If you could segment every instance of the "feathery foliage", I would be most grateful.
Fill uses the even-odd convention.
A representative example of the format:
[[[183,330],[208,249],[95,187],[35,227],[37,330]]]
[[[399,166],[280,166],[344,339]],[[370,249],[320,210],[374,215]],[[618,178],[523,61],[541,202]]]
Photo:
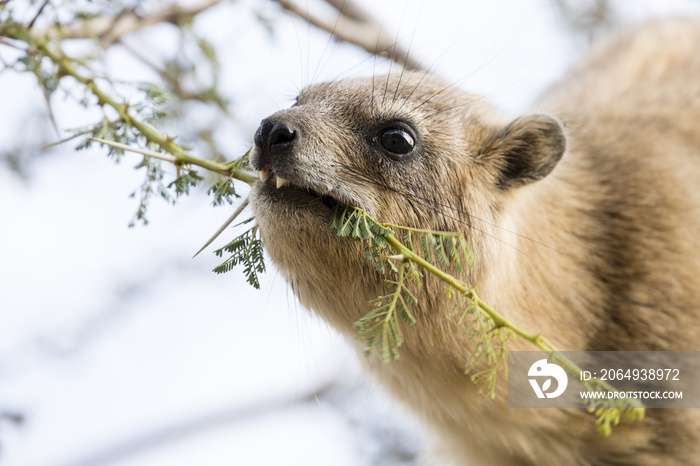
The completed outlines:
[[[409,309],[419,302],[409,286],[421,286],[422,271],[441,279],[446,285],[445,298],[455,300],[455,316],[464,327],[466,338],[473,344],[465,371],[487,397],[494,398],[499,372],[507,376],[508,340],[519,335],[549,354],[550,359],[558,363],[579,380],[582,369],[562,355],[543,336],[528,333],[511,323],[481,300],[473,288],[449,273],[452,269],[461,273],[464,263],[472,267],[474,259],[464,237],[460,233],[423,230],[376,222],[366,212],[353,207],[337,205],[332,214],[331,224],[341,237],[348,237],[362,242],[365,254],[378,270],[384,273],[398,275],[398,280],[386,279],[387,285],[393,292],[369,302],[374,308],[355,324],[359,338],[366,339],[366,355],[378,353],[384,361],[399,359],[399,348],[404,341],[399,319],[412,326],[416,320]],[[608,436],[622,417],[631,421],[644,418],[644,406],[637,400],[606,400],[589,400],[587,410],[595,416],[598,430]],[[597,381],[589,389],[615,391],[607,382]],[[402,231],[402,242],[394,235],[394,231]],[[399,267],[394,266],[392,261],[400,261]]]
[[[211,186],[207,192],[208,195],[212,196],[212,205],[215,207],[225,205],[233,205],[236,199],[241,197],[236,190],[235,182],[237,181],[235,177],[230,175],[225,177],[221,177],[218,181]],[[230,171],[250,170],[249,162],[250,148],[244,155],[232,161],[226,165]]]
[[[229,258],[213,270],[217,274],[225,273],[233,269],[237,265],[242,264],[244,268],[243,271],[246,277],[247,282],[256,289],[260,288],[258,274],[264,273],[266,269],[264,261],[262,241],[260,235],[258,225],[256,224],[229,243],[214,252],[218,257],[222,257],[225,252],[231,254]],[[241,223],[246,224],[251,222],[255,219],[251,218]]]
[[[377,270],[384,273],[388,270],[396,272],[398,268],[388,259],[391,249],[385,239],[385,235],[392,234],[392,230],[377,222],[361,210],[356,208],[338,203],[334,208],[331,217],[331,227],[335,229],[339,237],[349,237],[362,243],[364,255],[374,266]]]
[[[503,326],[496,325],[493,319],[481,308],[473,295],[460,293],[456,295],[455,314],[461,312],[459,321],[460,325],[469,315],[469,320],[464,329],[467,339],[474,343],[473,349],[468,361],[465,371],[474,383],[478,384],[487,397],[494,398],[497,379],[499,368],[507,376],[508,351],[506,343],[513,334],[511,330]]]
[[[586,407],[587,411],[596,417],[596,424],[600,433],[606,436],[612,434],[612,428],[618,425],[621,419],[623,418],[629,421],[635,421],[644,419],[645,415],[645,410],[643,405],[639,400],[631,398],[619,399],[608,399],[606,398],[596,399],[591,398],[586,400]],[[584,382],[585,389],[591,392],[606,392],[612,389],[608,384],[602,385],[600,380],[592,379]]]
[[[211,186],[207,192],[208,195],[212,196],[212,205],[216,207],[227,204],[232,205],[235,199],[240,197],[236,192],[234,180],[232,177],[227,177],[220,180]]]
[[[177,197],[179,197],[184,194],[189,196],[190,188],[196,187],[204,178],[195,171],[190,169],[187,169],[168,185],[168,188],[174,188],[175,193]]]
[[[355,324],[359,337],[366,340],[366,354],[370,356],[377,351],[385,362],[399,357],[398,349],[404,341],[397,315],[410,326],[416,322],[410,311],[410,306],[417,304],[417,299],[410,286],[420,286],[423,276],[419,270],[419,263],[404,253],[406,249],[417,257],[421,257],[426,263],[438,265],[448,270],[452,266],[461,271],[464,263],[471,264],[473,260],[467,244],[462,235],[457,233],[423,230],[396,225],[378,223],[362,210],[347,205],[337,204],[331,215],[331,225],[341,237],[349,237],[362,243],[364,254],[377,270],[390,276],[384,280],[393,292],[375,299],[370,303],[373,309]],[[400,231],[403,239],[403,250],[390,243],[389,239],[397,241],[394,231]],[[420,249],[415,248],[414,244],[420,244]],[[391,279],[398,274],[397,280]]]
[[[144,157],[140,163],[135,166],[136,169],[144,168],[145,172],[144,180],[138,190],[139,194],[139,206],[133,218],[129,223],[129,227],[133,227],[138,222],[145,226],[149,223],[146,215],[149,202],[153,195],[156,194],[167,202],[173,202],[173,198],[167,188],[163,183],[164,175],[160,165],[159,161],[146,157]],[[133,191],[129,196],[133,198],[137,196],[137,191]]]
[[[407,282],[419,280],[419,275],[413,264],[404,261],[399,267],[399,277],[397,281],[387,280],[388,287],[394,289],[391,293],[371,301],[369,305],[376,306],[368,314],[355,323],[358,338],[366,339],[366,347],[365,354],[369,356],[378,351],[383,360],[387,361],[399,358],[398,348],[403,342],[403,334],[400,327],[399,318],[408,325],[414,325],[416,320],[410,311],[410,305],[417,304],[417,299],[407,286]]]

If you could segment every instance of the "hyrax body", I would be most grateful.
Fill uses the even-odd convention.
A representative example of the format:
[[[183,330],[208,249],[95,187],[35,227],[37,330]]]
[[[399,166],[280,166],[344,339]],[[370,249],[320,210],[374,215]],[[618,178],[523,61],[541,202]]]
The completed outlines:
[[[463,231],[478,262],[461,277],[474,286],[483,300],[519,326],[546,335],[559,350],[700,350],[700,19],[679,19],[654,22],[625,32],[593,51],[545,95],[533,113],[513,119],[502,115],[482,99],[420,72],[310,85],[299,94],[297,105],[262,121],[250,163],[268,178],[256,184],[250,199],[267,251],[300,300],[357,345],[353,324],[368,312],[368,301],[386,293],[384,279],[363,256],[360,244],[337,236],[328,221],[335,201],[360,207],[379,221],[436,230]],[[463,372],[471,351],[441,283],[426,278],[413,311],[418,323],[405,329],[400,359],[386,364],[373,357],[363,362],[379,383],[416,413],[431,433],[440,464],[541,465],[700,465],[700,413],[694,410],[649,409],[643,422],[621,423],[609,438],[599,434],[585,410],[509,409],[503,382],[494,401],[483,397]],[[521,339],[510,342],[510,349],[534,349]]]

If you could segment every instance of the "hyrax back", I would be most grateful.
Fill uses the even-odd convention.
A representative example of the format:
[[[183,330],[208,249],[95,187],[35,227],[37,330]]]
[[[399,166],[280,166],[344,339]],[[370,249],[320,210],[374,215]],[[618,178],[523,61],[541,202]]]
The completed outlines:
[[[274,114],[260,125],[250,163],[266,178],[255,186],[250,199],[269,254],[302,302],[354,342],[353,324],[368,311],[367,301],[386,293],[384,279],[363,256],[359,244],[338,237],[328,224],[332,206],[339,202],[359,207],[380,221],[437,230],[463,231],[478,261],[462,278],[475,286],[483,299],[516,324],[546,335],[560,350],[697,350],[700,330],[700,126],[700,21],[694,18],[654,22],[624,33],[596,49],[545,96],[535,113],[514,119],[503,116],[482,99],[420,72],[310,85],[300,93],[297,106]],[[495,400],[484,399],[463,372],[472,346],[463,336],[441,284],[427,279],[418,292],[417,326],[405,330],[400,360],[385,365],[373,358],[363,362],[378,381],[424,420],[435,439],[434,451],[457,464],[618,465],[700,464],[700,423],[694,410],[650,410],[645,421],[617,426],[611,437],[600,436],[588,415],[580,410],[542,410],[508,409],[503,382]],[[510,349],[532,349],[526,342],[514,341]]]

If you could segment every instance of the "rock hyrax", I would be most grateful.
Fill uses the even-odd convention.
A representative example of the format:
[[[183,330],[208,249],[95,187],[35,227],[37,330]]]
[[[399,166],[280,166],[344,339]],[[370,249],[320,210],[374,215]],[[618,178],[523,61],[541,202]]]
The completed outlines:
[[[262,121],[250,163],[267,178],[254,186],[250,199],[267,251],[302,303],[327,321],[359,347],[352,324],[368,312],[368,301],[386,293],[384,279],[363,256],[360,244],[337,236],[328,221],[335,202],[361,207],[379,221],[431,229],[463,232],[478,262],[461,277],[475,286],[482,299],[518,325],[546,335],[560,350],[700,350],[700,19],[679,19],[653,22],[624,32],[594,50],[545,95],[532,113],[508,119],[481,98],[420,72],[315,84],[300,91],[297,104]],[[426,278],[413,310],[418,324],[405,330],[400,359],[386,364],[373,357],[363,362],[379,383],[416,413],[434,439],[433,451],[444,459],[439,463],[506,465],[700,465],[700,410],[649,409],[643,422],[621,423],[608,438],[599,434],[585,410],[509,409],[503,382],[495,400],[485,399],[463,373],[471,350],[439,283]],[[533,349],[527,342],[515,340],[510,349]]]

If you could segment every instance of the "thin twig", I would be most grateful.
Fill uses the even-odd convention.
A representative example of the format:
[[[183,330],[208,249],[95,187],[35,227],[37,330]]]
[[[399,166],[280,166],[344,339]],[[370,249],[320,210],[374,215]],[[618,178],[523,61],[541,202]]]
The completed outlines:
[[[40,146],[40,149],[43,150],[65,143],[84,135],[95,131],[99,128],[104,126],[106,124],[104,122],[100,122],[89,128],[78,132],[62,139],[49,143]],[[119,119],[115,120],[107,120],[107,124],[111,126],[119,121]]]
[[[129,52],[133,56],[155,72],[166,82],[174,89],[178,96],[182,97],[183,99],[190,99],[194,97],[194,94],[182,88],[180,82],[165,70],[159,67],[135,48],[125,41],[121,41],[121,46]]]
[[[12,48],[25,52],[27,52],[27,48],[26,47],[22,47],[16,44],[14,44],[5,40],[5,38],[1,37],[0,38],[0,44],[5,45]]]
[[[49,0],[45,0],[45,1],[39,9],[35,16],[34,17],[30,22],[26,28],[31,29],[36,21],[39,17],[49,2]]]
[[[52,60],[60,69],[65,74],[73,77],[88,88],[98,99],[99,104],[110,106],[118,112],[122,120],[137,130],[149,141],[157,144],[176,158],[175,164],[192,164],[223,175],[232,177],[251,184],[258,180],[254,176],[238,171],[231,172],[229,168],[222,164],[206,160],[199,159],[186,152],[178,145],[174,143],[173,139],[161,134],[151,127],[135,118],[129,113],[127,104],[119,103],[100,89],[95,82],[94,78],[84,76],[76,70],[70,58],[63,53],[60,49],[55,51],[49,48],[45,42],[37,40],[36,45],[40,52]]]
[[[177,158],[168,154],[160,153],[123,144],[112,141],[102,139],[98,138],[90,137],[88,139],[126,151],[137,153],[150,157],[172,163],[177,165],[178,161]]]
[[[57,41],[52,41],[43,36],[31,34],[24,26],[14,23],[0,23],[0,34],[4,34],[8,37],[23,41],[32,47],[32,54],[46,57],[56,65],[59,76],[71,76],[90,91],[98,100],[98,105],[111,107],[116,111],[123,122],[138,132],[150,143],[155,144],[174,157],[174,161],[168,160],[179,166],[188,164],[195,165],[213,172],[242,181],[250,185],[257,181],[257,177],[245,172],[238,170],[232,165],[197,158],[186,151],[170,137],[161,133],[155,128],[133,116],[127,102],[120,103],[101,89],[97,83],[94,75],[86,75],[79,70],[77,61],[64,52]],[[213,0],[206,4],[214,4]]]
[[[44,97],[47,109],[48,116],[52,126],[56,134],[56,136],[60,136],[60,132],[53,110],[51,103],[51,95],[48,91],[44,90]]]
[[[224,223],[213,235],[204,245],[193,257],[194,258],[210,245],[240,214],[248,205],[249,199],[246,197],[234,212]]]
[[[41,146],[40,147],[41,150],[45,150],[62,144],[70,141],[85,134],[90,131],[86,131],[78,134],[75,134],[59,140],[49,143],[47,143]]]

